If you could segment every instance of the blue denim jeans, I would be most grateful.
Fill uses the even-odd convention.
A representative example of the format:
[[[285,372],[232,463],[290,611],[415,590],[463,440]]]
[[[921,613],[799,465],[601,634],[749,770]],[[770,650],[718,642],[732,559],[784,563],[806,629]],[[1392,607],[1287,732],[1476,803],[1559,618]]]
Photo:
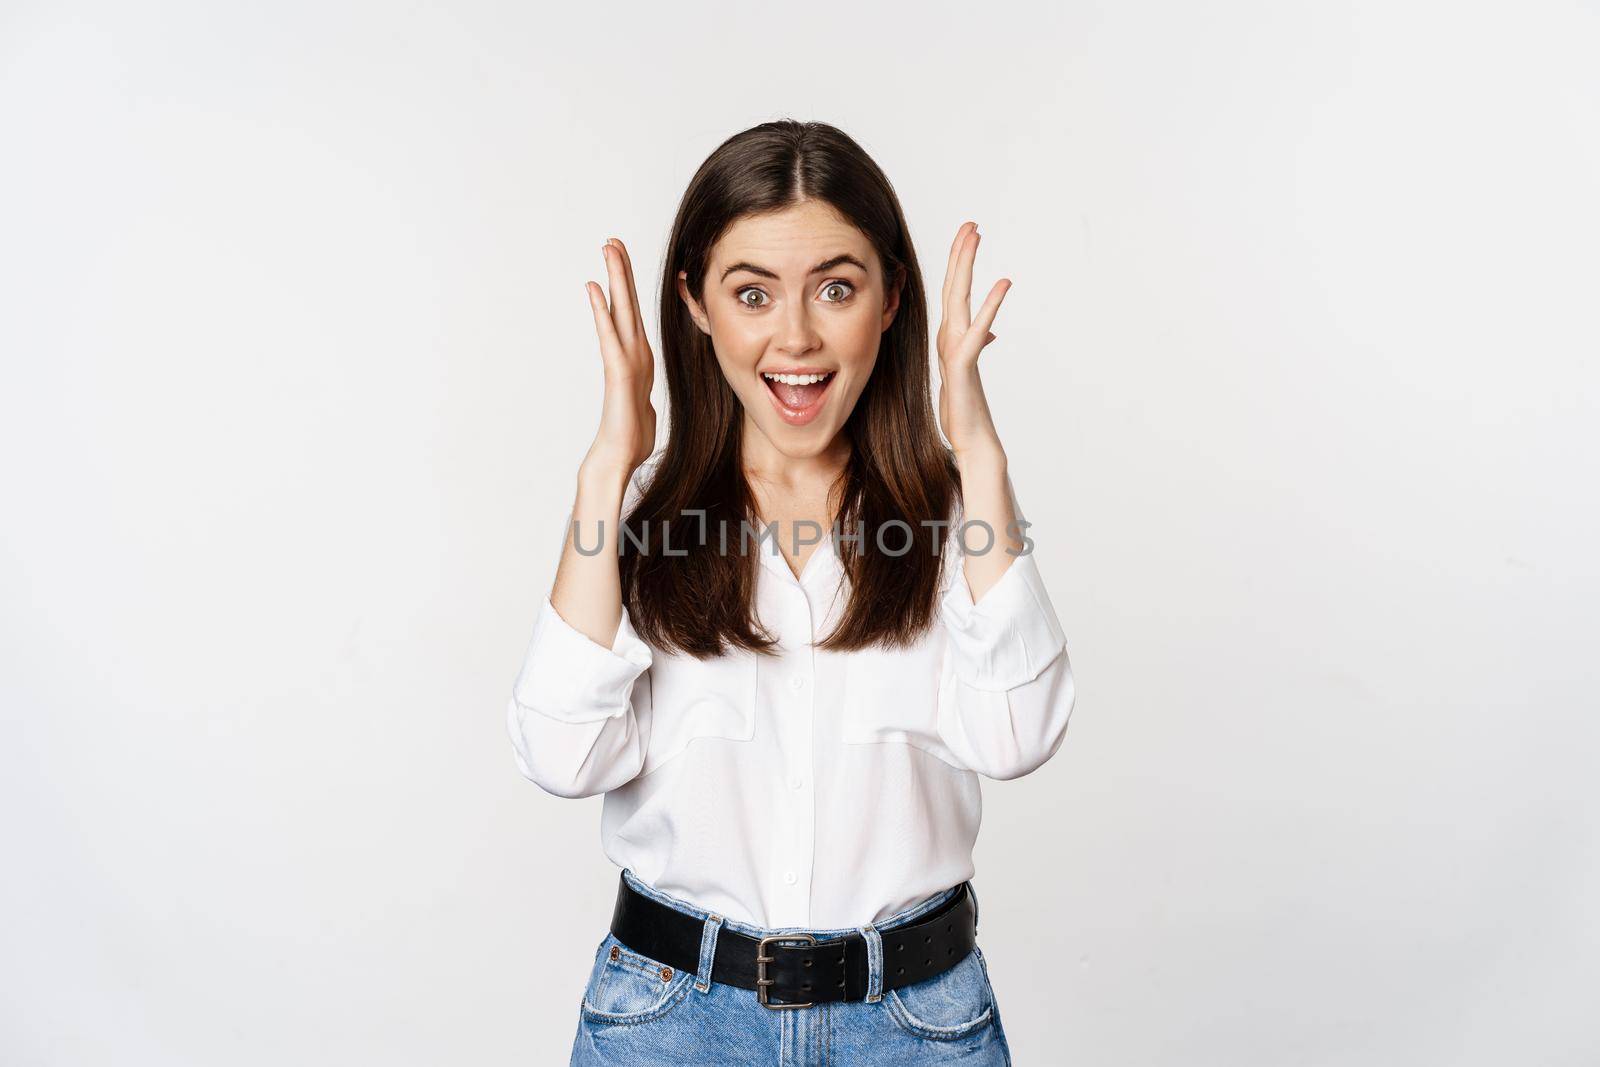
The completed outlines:
[[[940,905],[961,888],[952,886],[878,923],[854,928],[804,929],[820,942],[858,932],[868,941],[869,993],[867,1001],[825,1002],[802,1008],[774,1009],[758,1004],[756,991],[708,980],[719,932],[730,928],[751,937],[797,932],[804,928],[766,929],[724,918],[659,891],[624,868],[621,876],[635,889],[704,923],[698,972],[675,969],[630,949],[608,931],[600,942],[582,1000],[570,1065],[675,1065],[817,1067],[960,1063],[972,1067],[1012,1063],[983,954],[977,946],[957,965],[930,979],[896,989],[882,990],[883,960],[880,933],[911,921]]]

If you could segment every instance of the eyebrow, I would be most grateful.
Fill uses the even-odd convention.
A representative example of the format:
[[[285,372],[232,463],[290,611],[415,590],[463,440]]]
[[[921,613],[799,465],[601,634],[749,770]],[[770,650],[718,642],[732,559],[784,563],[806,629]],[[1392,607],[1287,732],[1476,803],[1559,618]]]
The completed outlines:
[[[861,260],[850,254],[846,253],[838,255],[819,263],[808,272],[808,276],[824,272],[842,264],[850,264],[867,273],[867,267]],[[723,281],[730,274],[741,270],[771,279],[778,279],[779,275],[769,269],[747,262],[741,261],[726,268],[722,276]]]

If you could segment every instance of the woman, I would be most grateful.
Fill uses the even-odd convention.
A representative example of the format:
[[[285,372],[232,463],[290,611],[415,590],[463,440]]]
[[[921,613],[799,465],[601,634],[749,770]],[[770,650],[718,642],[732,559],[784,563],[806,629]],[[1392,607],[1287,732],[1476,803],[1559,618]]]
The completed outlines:
[[[666,447],[654,454],[653,367],[627,249],[615,238],[603,246],[611,293],[586,285],[603,355],[605,388],[599,433],[580,466],[568,535],[507,712],[519,770],[550,793],[571,798],[603,793],[602,846],[620,871],[617,901],[582,999],[572,1064],[1009,1063],[1010,1056],[977,935],[972,856],[981,810],[978,776],[1012,779],[1038,768],[1061,745],[1075,694],[1063,633],[1030,553],[976,365],[1009,282],[997,282],[975,316],[969,310],[977,225],[959,228],[947,262],[937,346],[941,385],[937,426],[931,404],[924,288],[902,211],[886,176],[852,139],[827,124],[761,124],[726,141],[703,164],[684,195],[668,245],[659,312],[670,421]]]

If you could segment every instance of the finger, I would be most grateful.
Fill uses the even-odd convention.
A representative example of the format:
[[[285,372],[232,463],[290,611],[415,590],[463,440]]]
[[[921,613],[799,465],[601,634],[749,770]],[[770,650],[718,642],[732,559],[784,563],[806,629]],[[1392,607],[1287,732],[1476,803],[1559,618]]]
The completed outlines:
[[[951,281],[951,292],[945,318],[957,331],[965,332],[971,325],[971,286],[973,265],[980,237],[975,226],[971,233],[962,246]]]
[[[625,267],[621,251],[608,239],[602,248],[608,274],[608,289],[612,311],[612,319],[625,350],[633,344],[635,319],[630,291],[625,274]]]
[[[951,281],[953,276],[960,251],[968,230],[975,227],[975,223],[969,221],[963,223],[957,232],[952,244],[947,263],[944,282],[941,293],[941,308],[947,305],[949,297]]]
[[[595,321],[595,326],[600,342],[604,361],[608,364],[621,361],[623,351],[611,312],[607,307],[603,291],[598,284],[591,281],[585,285]]]
[[[1009,279],[1001,279],[993,287],[972,323],[971,329],[975,332],[988,333],[1000,306],[1012,283]],[[992,333],[988,339],[992,340]]]
[[[642,338],[646,337],[642,315],[642,310],[637,295],[634,272],[630,254],[620,239],[612,238],[615,244],[622,254],[625,274],[634,315],[635,332],[637,337]]]

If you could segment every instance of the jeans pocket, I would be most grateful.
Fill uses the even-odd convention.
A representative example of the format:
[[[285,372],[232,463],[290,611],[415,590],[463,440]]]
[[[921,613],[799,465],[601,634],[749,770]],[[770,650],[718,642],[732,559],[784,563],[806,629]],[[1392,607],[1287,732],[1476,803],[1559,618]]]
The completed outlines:
[[[979,949],[975,946],[958,964],[940,974],[920,982],[888,991],[884,999],[891,1016],[900,1027],[916,1036],[936,1040],[953,1040],[970,1035],[989,1025],[995,1014],[994,996]]]
[[[672,967],[633,951],[608,932],[596,952],[596,958],[583,995],[582,1014],[588,1022],[599,1024],[641,1024],[663,1018],[683,1001],[695,976],[693,972]]]

